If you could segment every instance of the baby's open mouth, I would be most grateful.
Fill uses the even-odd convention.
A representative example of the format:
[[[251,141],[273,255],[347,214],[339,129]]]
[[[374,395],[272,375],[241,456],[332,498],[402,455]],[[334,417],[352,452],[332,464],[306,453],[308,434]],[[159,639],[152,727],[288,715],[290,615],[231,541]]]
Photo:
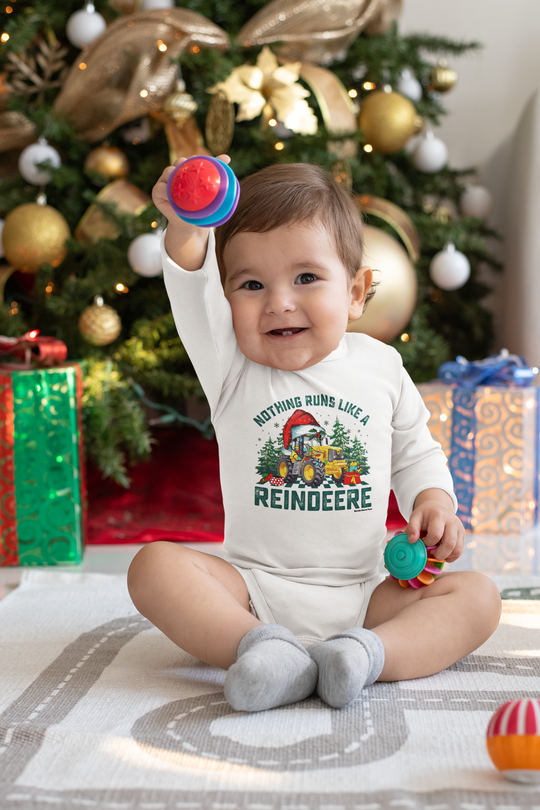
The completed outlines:
[[[285,337],[301,333],[301,332],[305,331],[305,328],[296,328],[292,327],[287,329],[280,329],[270,330],[269,334],[277,336],[281,336]]]

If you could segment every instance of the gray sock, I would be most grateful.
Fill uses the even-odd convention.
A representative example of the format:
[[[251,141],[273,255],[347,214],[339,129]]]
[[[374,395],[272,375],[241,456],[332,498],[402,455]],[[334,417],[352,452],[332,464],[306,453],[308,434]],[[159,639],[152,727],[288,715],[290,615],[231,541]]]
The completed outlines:
[[[311,646],[308,652],[318,666],[319,674],[316,693],[327,703],[334,708],[343,708],[359,697],[363,688],[373,683],[379,676],[384,664],[384,648],[380,639],[375,633],[364,628],[352,628]]]
[[[302,700],[314,692],[317,681],[317,667],[307,651],[289,630],[279,624],[256,626],[244,636],[239,645],[236,663],[231,666],[227,673],[224,690],[226,699],[235,710],[252,712],[262,711]]]

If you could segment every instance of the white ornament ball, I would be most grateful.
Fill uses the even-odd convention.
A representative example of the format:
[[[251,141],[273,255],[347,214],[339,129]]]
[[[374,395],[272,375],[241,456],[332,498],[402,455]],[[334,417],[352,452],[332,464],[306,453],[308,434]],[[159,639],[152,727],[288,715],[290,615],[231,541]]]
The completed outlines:
[[[140,10],[143,11],[166,9],[173,8],[175,4],[174,0],[143,0],[140,6]]]
[[[162,273],[162,262],[160,245],[161,239],[161,232],[140,235],[133,240],[129,246],[127,255],[128,261],[134,272],[144,277],[156,277]]]
[[[34,185],[45,185],[51,178],[50,172],[45,169],[39,169],[36,165],[47,161],[51,163],[53,167],[58,168],[61,164],[61,159],[59,154],[56,149],[49,145],[45,139],[41,139],[38,143],[31,144],[24,149],[20,154],[18,164],[19,172],[26,181]]]
[[[5,223],[3,219],[0,219],[0,259],[5,257],[5,252],[3,247],[2,236],[4,228]]]
[[[486,218],[491,210],[492,200],[490,192],[485,188],[481,186],[469,186],[464,191],[460,200],[460,205],[462,213],[467,216],[473,216],[482,219]]]
[[[411,157],[415,152],[419,145],[423,137],[423,135],[419,133],[414,135],[408,140],[403,148],[406,154]]]
[[[68,19],[66,29],[66,35],[71,44],[79,48],[86,47],[95,41],[106,29],[106,22],[102,15],[95,11],[93,5],[89,4],[86,8],[74,12]]]
[[[439,171],[446,165],[448,158],[448,150],[444,142],[438,138],[429,130],[421,140],[414,153],[413,158],[413,164],[417,169],[426,173],[434,173]]]
[[[455,248],[454,244],[449,244],[446,248],[435,255],[430,264],[430,276],[433,282],[439,287],[444,290],[454,290],[464,286],[470,275],[470,264],[466,256]]]
[[[418,102],[422,97],[423,91],[421,83],[418,80],[408,68],[404,68],[399,79],[397,88],[399,92],[407,97],[414,102]]]

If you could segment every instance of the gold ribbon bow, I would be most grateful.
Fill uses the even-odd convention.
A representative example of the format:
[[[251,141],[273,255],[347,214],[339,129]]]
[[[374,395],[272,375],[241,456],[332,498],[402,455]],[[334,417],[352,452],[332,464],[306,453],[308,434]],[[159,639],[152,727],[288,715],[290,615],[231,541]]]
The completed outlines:
[[[176,61],[181,53],[192,44],[223,49],[229,48],[229,37],[222,29],[198,13],[179,8],[143,12],[118,19],[75,61],[54,104],[55,112],[70,117],[82,138],[89,142],[99,141],[123,124],[160,109],[164,100],[175,88],[177,77]]]
[[[340,54],[346,51],[362,30],[366,29],[369,24],[375,24],[392,6],[399,15],[399,8],[390,0],[274,0],[258,12],[241,30],[238,36],[239,42],[245,46],[262,45],[278,42],[282,43],[276,52],[283,60],[327,64]]]
[[[90,142],[100,141],[121,125],[147,114],[162,118],[163,101],[175,90],[177,75],[175,60],[190,45],[227,50],[231,41],[225,31],[198,13],[177,7],[130,14],[115,21],[73,64],[54,105],[55,112],[69,117],[83,140]],[[239,41],[247,46],[281,43],[274,49],[282,62],[301,62],[300,76],[314,92],[327,127],[332,133],[343,134],[356,130],[356,115],[345,88],[332,72],[323,67],[346,50],[362,30],[372,33],[382,33],[400,13],[402,0],[272,0],[240,30]],[[9,131],[3,133],[6,144],[11,143]],[[187,141],[197,143],[197,131]]]

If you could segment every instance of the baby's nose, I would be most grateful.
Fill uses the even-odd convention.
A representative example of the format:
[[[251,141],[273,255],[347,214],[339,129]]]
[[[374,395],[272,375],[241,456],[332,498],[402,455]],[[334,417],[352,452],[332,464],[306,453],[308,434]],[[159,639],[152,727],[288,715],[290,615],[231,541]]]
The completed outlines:
[[[270,314],[281,314],[285,312],[295,311],[296,307],[293,291],[285,289],[271,290],[268,296],[266,310]]]

